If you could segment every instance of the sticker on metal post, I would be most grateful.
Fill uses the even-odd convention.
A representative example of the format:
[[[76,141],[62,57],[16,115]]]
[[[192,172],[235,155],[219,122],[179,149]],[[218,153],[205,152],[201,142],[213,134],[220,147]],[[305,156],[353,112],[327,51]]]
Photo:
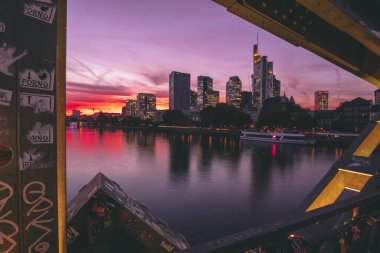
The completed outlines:
[[[0,105],[9,106],[11,105],[12,93],[12,91],[8,90],[6,90],[0,89]]]
[[[32,3],[25,3],[24,8],[24,15],[43,21],[52,24],[55,16],[56,8],[53,6],[41,3],[34,3],[30,2]]]
[[[38,94],[22,93],[20,95],[20,106],[23,107],[28,107],[33,108],[33,112],[37,114],[40,113],[47,112],[54,113],[54,96]]]
[[[13,151],[9,146],[2,144],[0,144],[0,168],[4,167],[8,165],[12,162],[14,155]]]
[[[53,90],[54,84],[55,70],[51,70],[50,72],[46,70],[35,71],[31,69],[25,69],[24,71],[20,71],[18,81],[20,86],[24,88],[30,88],[44,90]]]
[[[33,127],[33,129],[29,130],[27,135],[26,136],[31,143],[34,144],[50,144],[54,143],[53,128],[53,126],[49,124],[43,125],[39,122],[37,122]]]

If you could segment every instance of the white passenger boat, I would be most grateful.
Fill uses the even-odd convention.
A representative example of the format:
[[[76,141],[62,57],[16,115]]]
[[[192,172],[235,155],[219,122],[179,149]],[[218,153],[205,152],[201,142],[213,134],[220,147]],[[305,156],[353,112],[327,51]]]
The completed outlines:
[[[295,133],[270,132],[270,133],[253,132],[247,131],[242,131],[240,136],[240,140],[259,141],[263,142],[280,143],[298,144],[309,145],[314,145],[316,141],[316,140],[311,137],[307,136],[303,134]]]

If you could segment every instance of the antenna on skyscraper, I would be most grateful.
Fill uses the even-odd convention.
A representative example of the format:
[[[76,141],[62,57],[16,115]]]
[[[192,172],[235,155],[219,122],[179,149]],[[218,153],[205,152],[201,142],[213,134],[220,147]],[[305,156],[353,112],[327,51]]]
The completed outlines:
[[[257,31],[257,45],[258,47],[259,39],[259,33]]]

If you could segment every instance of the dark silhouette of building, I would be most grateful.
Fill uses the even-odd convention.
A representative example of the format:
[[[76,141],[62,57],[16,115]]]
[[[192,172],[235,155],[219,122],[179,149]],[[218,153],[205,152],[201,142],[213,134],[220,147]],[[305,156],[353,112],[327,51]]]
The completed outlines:
[[[334,110],[316,110],[318,111],[314,111],[314,118],[317,124],[317,126],[326,129],[331,129],[336,119],[336,111]]]
[[[241,102],[240,107],[241,109],[246,111],[247,110],[251,110],[252,108],[252,92],[248,91],[242,91],[241,94]]]
[[[370,113],[372,102],[371,100],[368,100],[358,97],[350,101],[342,103],[337,109],[338,120],[340,120],[347,128],[351,128],[353,130],[360,130],[364,128],[369,122],[370,118]]]
[[[184,112],[188,112],[190,109],[190,74],[173,71],[169,76],[169,102],[170,110],[181,110]]]
[[[377,89],[375,92],[374,90],[375,102],[374,104],[376,105],[380,105],[380,89]]]
[[[197,110],[197,92],[192,90],[190,92],[191,96],[190,94],[190,111],[194,111],[193,112]]]

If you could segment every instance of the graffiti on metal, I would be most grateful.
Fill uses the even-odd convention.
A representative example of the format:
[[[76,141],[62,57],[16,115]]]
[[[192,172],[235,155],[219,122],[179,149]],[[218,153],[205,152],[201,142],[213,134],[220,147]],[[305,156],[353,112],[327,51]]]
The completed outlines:
[[[15,54],[16,50],[17,49],[13,46],[8,45],[7,43],[3,43],[0,47],[0,72],[6,75],[10,76],[14,76],[15,70],[13,66],[13,64],[28,54],[26,50],[22,53],[16,56]]]
[[[8,90],[0,89],[0,105],[9,106],[10,106],[12,97],[12,91]]]
[[[30,88],[44,90],[53,90],[54,84],[55,70],[48,71],[46,70],[35,71],[31,69],[26,69],[23,71],[19,72],[19,74],[18,81],[20,86],[26,88]]]
[[[25,3],[24,8],[24,13],[25,15],[36,19],[42,21],[52,24],[55,16],[56,10],[55,6],[53,6],[45,4],[34,2],[36,3],[31,2],[29,3]]]
[[[0,181],[0,253],[10,253],[17,246],[17,242],[14,237],[19,233],[19,228],[15,221],[10,220],[9,218],[14,210],[4,211],[4,210],[8,203],[11,197],[13,196],[14,192],[13,188],[9,184]]]
[[[54,96],[37,94],[23,93],[21,93],[20,98],[20,106],[33,108],[33,112],[37,114],[40,113],[44,112],[48,112],[53,113],[54,111]]]
[[[50,247],[50,242],[44,239],[46,236],[51,233],[52,229],[49,225],[53,222],[54,218],[48,218],[50,209],[52,208],[54,204],[53,201],[46,197],[46,187],[44,183],[40,181],[32,181],[25,186],[23,190],[23,200],[25,204],[30,208],[27,211],[26,216],[32,219],[26,226],[25,231],[33,229],[38,233],[39,237],[32,242],[28,247],[28,253],[37,252],[43,253],[48,251]]]

